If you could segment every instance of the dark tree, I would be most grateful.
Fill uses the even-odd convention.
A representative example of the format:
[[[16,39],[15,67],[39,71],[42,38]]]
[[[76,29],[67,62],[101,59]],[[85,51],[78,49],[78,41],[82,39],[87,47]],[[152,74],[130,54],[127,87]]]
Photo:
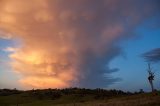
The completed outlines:
[[[153,71],[152,73],[152,70],[150,66],[150,64],[148,64],[148,75],[149,73],[148,79],[151,86],[152,92],[154,91],[153,81],[155,76],[154,73]]]

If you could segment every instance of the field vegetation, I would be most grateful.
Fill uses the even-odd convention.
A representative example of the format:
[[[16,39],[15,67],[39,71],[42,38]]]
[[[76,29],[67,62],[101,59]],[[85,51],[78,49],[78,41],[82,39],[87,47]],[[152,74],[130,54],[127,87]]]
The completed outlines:
[[[87,89],[73,88],[69,88],[67,89],[51,89],[37,90],[21,91],[14,89],[15,90],[5,89],[1,89],[0,92],[0,106],[160,106],[160,92],[156,91],[152,93],[144,93],[142,89],[138,92],[130,93],[132,92],[124,92],[120,90],[113,90],[93,89]]]

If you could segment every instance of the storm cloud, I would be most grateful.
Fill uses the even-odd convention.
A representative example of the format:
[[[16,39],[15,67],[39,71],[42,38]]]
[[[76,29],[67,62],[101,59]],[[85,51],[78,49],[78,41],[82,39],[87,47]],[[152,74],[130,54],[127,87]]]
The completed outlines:
[[[9,55],[12,60],[11,65],[16,73],[22,75],[22,79],[20,79],[20,83],[28,87],[33,88],[61,88],[75,86],[93,88],[100,87],[104,88],[120,80],[119,78],[114,78],[110,75],[114,72],[118,71],[118,69],[110,69],[109,64],[113,59],[121,53],[121,48],[119,47],[117,42],[127,39],[133,35],[127,34],[130,32],[140,23],[146,18],[150,17],[156,11],[158,7],[156,1],[146,0],[76,0],[0,0],[0,29],[3,34],[0,38],[19,39],[21,45],[16,48],[9,49],[14,51]]]
[[[147,52],[142,55],[145,59],[147,62],[154,62],[155,63],[160,61],[160,48],[157,48],[152,50],[148,52]]]

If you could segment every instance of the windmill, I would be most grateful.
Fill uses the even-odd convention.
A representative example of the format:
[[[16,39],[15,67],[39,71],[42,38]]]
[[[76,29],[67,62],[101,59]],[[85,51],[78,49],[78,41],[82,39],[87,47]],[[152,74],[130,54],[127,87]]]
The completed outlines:
[[[149,73],[148,79],[151,86],[152,92],[154,91],[153,81],[155,76],[154,73],[153,71],[152,73],[152,70],[150,66],[150,64],[148,64],[148,75]]]

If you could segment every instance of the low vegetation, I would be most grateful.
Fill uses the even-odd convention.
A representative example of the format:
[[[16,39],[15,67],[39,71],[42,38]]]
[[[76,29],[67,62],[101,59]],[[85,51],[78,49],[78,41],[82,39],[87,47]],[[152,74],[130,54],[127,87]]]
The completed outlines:
[[[160,92],[156,91],[153,93],[144,93],[141,89],[140,92],[130,93],[132,92],[125,92],[118,90],[113,90],[93,89],[84,89],[74,88],[70,88],[68,89],[50,89],[38,90],[20,91],[15,89],[13,90],[5,89],[1,89],[0,92],[0,106],[160,106]]]

